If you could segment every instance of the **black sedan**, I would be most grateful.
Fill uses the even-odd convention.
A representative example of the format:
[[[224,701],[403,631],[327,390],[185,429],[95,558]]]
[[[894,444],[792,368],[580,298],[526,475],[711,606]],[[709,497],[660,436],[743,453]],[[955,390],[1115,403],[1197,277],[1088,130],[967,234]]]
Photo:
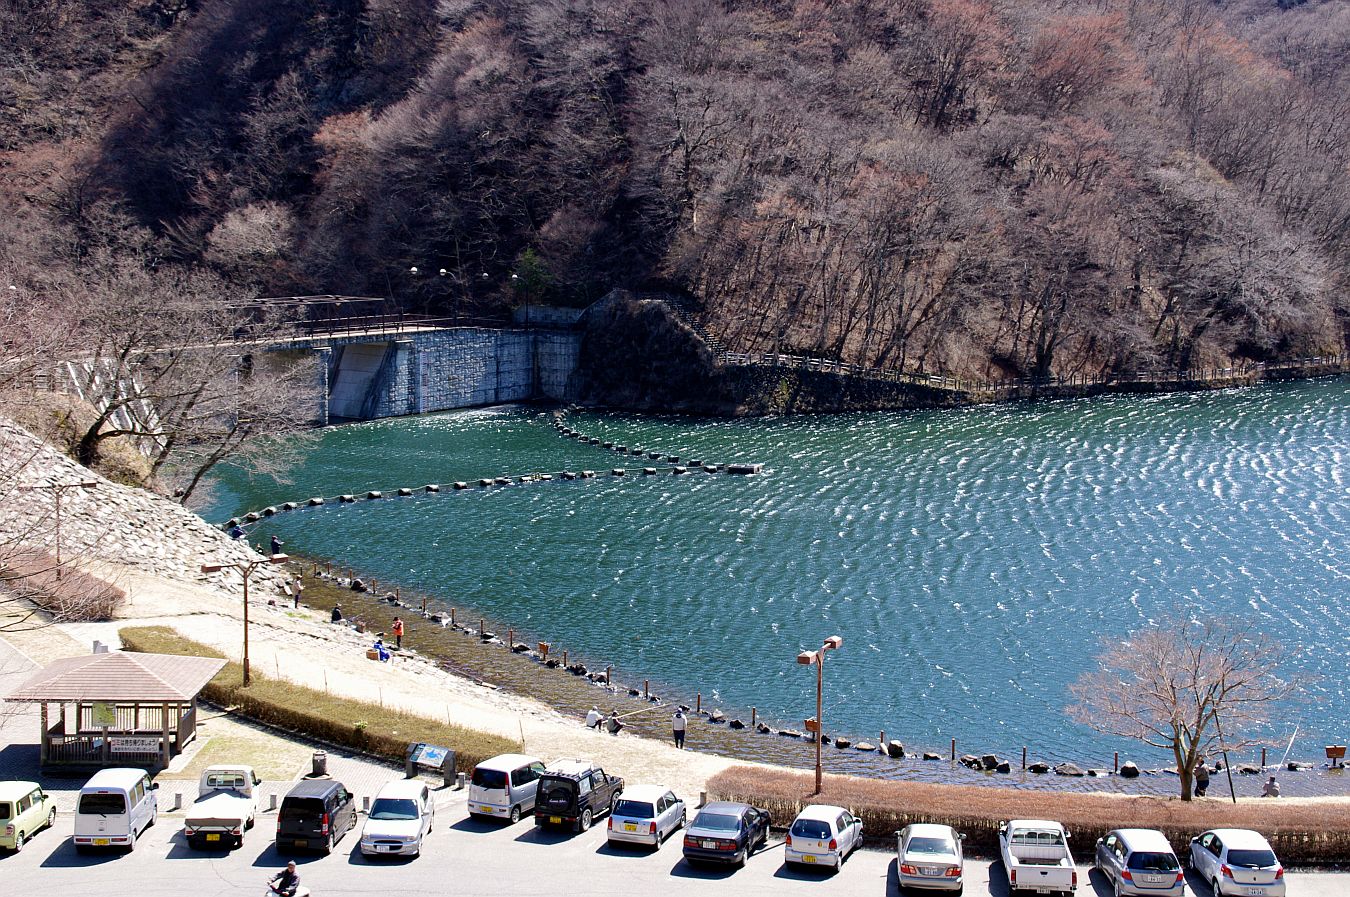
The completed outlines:
[[[742,866],[753,851],[767,845],[770,819],[768,812],[742,803],[714,802],[705,806],[687,827],[683,843],[683,854],[687,862],[724,862]]]

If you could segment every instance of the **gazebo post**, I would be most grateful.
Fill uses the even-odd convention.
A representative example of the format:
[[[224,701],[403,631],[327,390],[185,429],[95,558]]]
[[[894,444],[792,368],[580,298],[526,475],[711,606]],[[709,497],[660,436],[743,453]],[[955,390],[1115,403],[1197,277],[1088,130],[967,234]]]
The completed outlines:
[[[167,769],[170,762],[170,704],[165,703],[162,708],[162,719],[163,725],[161,751],[162,749],[162,763],[164,768]]]
[[[48,703],[44,701],[40,706],[40,724],[41,728],[40,751],[40,767],[45,767],[48,761],[50,740]]]

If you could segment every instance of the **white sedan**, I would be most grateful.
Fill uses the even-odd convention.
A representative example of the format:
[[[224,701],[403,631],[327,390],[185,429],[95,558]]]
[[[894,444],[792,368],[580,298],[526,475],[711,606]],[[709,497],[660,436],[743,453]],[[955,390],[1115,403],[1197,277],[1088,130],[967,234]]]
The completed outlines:
[[[1285,897],[1284,869],[1277,859],[1267,840],[1257,832],[1237,829],[1217,829],[1208,831],[1192,839],[1190,846],[1190,866],[1209,882],[1215,897],[1238,895],[1245,897]]]
[[[963,852],[961,842],[964,837],[947,825],[915,823],[897,832],[897,861],[900,888],[919,888],[961,892],[963,888]]]
[[[364,856],[420,856],[424,837],[431,831],[434,824],[434,802],[426,785],[418,780],[394,780],[381,788],[371,806],[360,837],[359,849]]]
[[[785,864],[822,865],[840,869],[846,857],[862,844],[862,822],[842,807],[825,805],[812,805],[802,810],[791,827],[785,841]]]
[[[610,842],[625,842],[657,847],[671,834],[684,827],[686,820],[686,806],[684,801],[675,796],[671,790],[661,786],[635,785],[624,790],[615,804],[608,823],[607,837]]]

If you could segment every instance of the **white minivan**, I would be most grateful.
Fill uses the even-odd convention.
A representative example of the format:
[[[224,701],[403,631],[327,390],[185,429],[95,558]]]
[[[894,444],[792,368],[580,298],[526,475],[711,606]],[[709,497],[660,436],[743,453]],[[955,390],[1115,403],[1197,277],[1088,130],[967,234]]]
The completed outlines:
[[[520,754],[504,754],[479,763],[472,772],[468,798],[468,811],[472,818],[488,817],[518,822],[522,815],[531,813],[535,805],[539,778],[545,771],[545,765],[537,758]]]
[[[123,847],[129,850],[134,848],[138,836],[156,822],[158,785],[151,782],[148,774],[144,770],[125,768],[99,770],[81,789],[76,808],[73,839],[76,850],[81,852],[92,847]]]

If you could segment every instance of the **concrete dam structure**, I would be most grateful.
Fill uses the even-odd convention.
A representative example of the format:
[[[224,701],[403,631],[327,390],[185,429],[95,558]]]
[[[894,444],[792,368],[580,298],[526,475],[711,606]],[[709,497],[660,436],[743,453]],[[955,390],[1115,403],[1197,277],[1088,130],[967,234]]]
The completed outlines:
[[[451,327],[419,329],[410,327],[395,335],[379,334],[340,337],[328,336],[307,346],[319,356],[325,406],[319,416],[321,424],[345,420],[367,420],[539,399],[569,400],[568,385],[577,364],[580,335],[569,329]]]

